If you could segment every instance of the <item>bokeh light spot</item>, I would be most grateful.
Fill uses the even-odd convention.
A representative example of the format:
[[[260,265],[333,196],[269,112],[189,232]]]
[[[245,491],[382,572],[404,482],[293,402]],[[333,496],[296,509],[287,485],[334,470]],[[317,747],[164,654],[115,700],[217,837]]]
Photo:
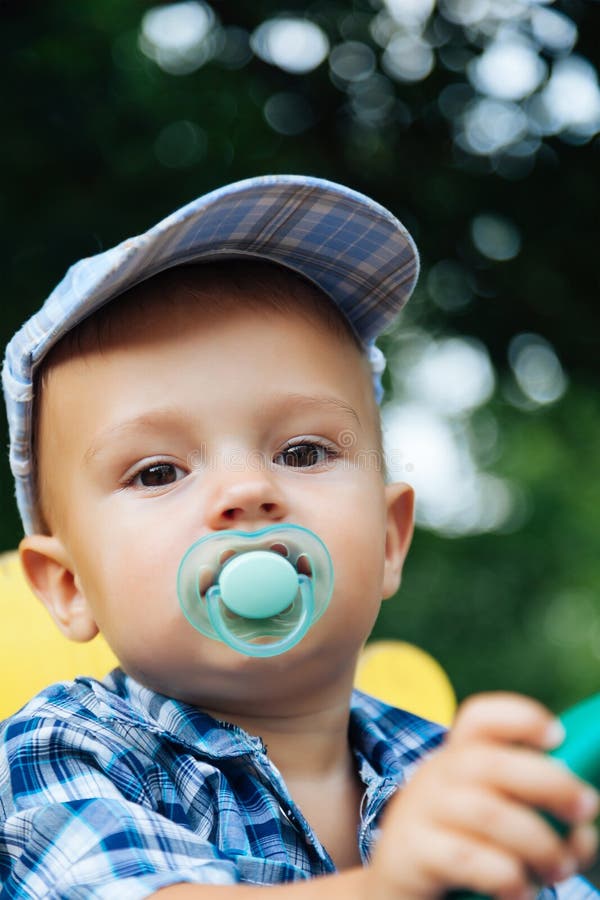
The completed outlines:
[[[406,384],[411,396],[448,416],[460,416],[475,409],[489,400],[494,390],[495,376],[486,348],[478,341],[461,338],[448,338],[437,341],[430,341],[421,356],[408,370],[405,376]]]
[[[546,74],[546,66],[530,43],[520,38],[513,36],[498,39],[489,44],[481,56],[471,62],[467,69],[471,81],[480,92],[502,100],[521,100],[538,88]]]
[[[396,103],[395,91],[389,79],[383,75],[375,73],[367,80],[351,84],[348,91],[351,101],[351,107],[354,114],[361,123],[371,127],[381,126],[388,119]]]
[[[490,99],[481,99],[472,102],[467,108],[463,117],[463,124],[462,141],[470,152],[481,155],[493,154],[518,141],[526,135],[528,130],[528,122],[526,114],[517,104]]]
[[[334,47],[330,53],[329,62],[332,75],[343,83],[350,83],[363,81],[369,78],[375,70],[376,60],[372,49],[364,43],[356,41],[347,41]]]
[[[219,50],[218,55],[218,62],[225,67],[233,70],[242,68],[249,62],[252,57],[252,52],[250,46],[250,38],[248,33],[245,29],[233,26],[222,29],[222,45]]]
[[[600,131],[600,90],[598,84],[598,75],[594,67],[586,60],[578,56],[572,56],[555,63],[550,79],[542,92],[541,98],[547,117],[547,130],[551,133],[562,131],[570,131],[583,137],[590,137]]]
[[[464,26],[475,25],[485,18],[490,12],[490,0],[441,0],[440,4],[440,8],[443,15],[448,21]]]
[[[460,264],[452,260],[442,260],[434,265],[429,272],[427,278],[427,288],[428,292],[438,307],[446,311],[451,312],[462,309],[471,301],[473,294],[467,273]]]
[[[410,28],[418,27],[422,28],[431,15],[435,6],[435,0],[384,0],[385,6],[394,20],[401,25]]]
[[[517,256],[521,248],[521,235],[515,224],[505,217],[496,214],[488,213],[476,216],[471,222],[471,236],[473,243],[479,252],[484,256],[495,261],[507,261]]]
[[[154,146],[155,155],[161,164],[169,168],[180,168],[190,166],[200,161],[206,155],[207,139],[206,132],[194,122],[182,120],[170,124],[163,128],[156,139]]]
[[[509,346],[509,361],[520,389],[530,402],[538,406],[547,405],[555,402],[561,398],[567,389],[568,381],[557,355],[550,343],[540,336],[526,333],[514,337]]]
[[[143,15],[139,42],[142,52],[157,63],[161,68],[170,74],[183,75],[195,71],[211,58],[217,48],[217,34],[213,32],[216,20],[213,10],[208,4],[199,0],[158,6],[150,9]]]
[[[281,134],[289,136],[297,135],[305,131],[313,125],[315,120],[313,111],[306,98],[299,94],[291,92],[280,92],[271,96],[264,105],[264,117],[273,130]]]
[[[305,74],[317,68],[327,56],[330,47],[326,34],[316,23],[304,18],[281,17],[265,21],[251,35],[251,46],[256,55],[265,61],[293,74]]]
[[[546,51],[558,53],[569,53],[573,48],[577,40],[578,34],[577,27],[571,19],[559,11],[543,7],[532,10],[531,17],[532,35]]]
[[[435,59],[431,46],[421,36],[410,33],[400,33],[392,39],[385,50],[382,59],[382,66],[387,73],[398,80],[408,82],[416,82],[422,80],[428,76],[434,67]]]

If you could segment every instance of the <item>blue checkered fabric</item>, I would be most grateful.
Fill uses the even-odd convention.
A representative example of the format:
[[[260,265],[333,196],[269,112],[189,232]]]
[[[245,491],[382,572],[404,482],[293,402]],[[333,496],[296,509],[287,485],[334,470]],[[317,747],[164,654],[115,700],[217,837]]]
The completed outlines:
[[[592,900],[596,900],[600,895],[600,891],[597,889],[585,879],[580,876],[575,878],[571,878],[557,886],[555,890],[554,895],[562,900]]]
[[[376,393],[380,394],[381,359],[372,342],[392,322],[410,296],[418,274],[418,254],[409,233],[390,212],[362,194],[324,180],[302,176],[264,176],[223,187],[184,206],[145,233],[73,265],[39,311],[16,333],[7,348],[2,374],[10,434],[10,461],[16,484],[17,501],[26,532],[37,531],[39,522],[32,475],[31,432],[34,372],[53,345],[83,319],[127,289],[165,269],[182,264],[224,258],[261,258],[292,268],[316,284],[332,298],[350,322],[374,362]]]
[[[0,898],[61,898],[145,898],[163,886],[179,882],[206,884],[280,884],[336,871],[332,860],[290,796],[262,741],[195,709],[155,693],[116,670],[102,683],[86,679],[49,687],[0,728]],[[398,787],[412,773],[420,758],[441,743],[443,728],[356,692],[350,710],[350,740],[365,787],[360,834],[361,856],[367,861],[385,804]]]
[[[150,691],[117,669],[102,682],[82,678],[46,689],[0,727],[0,899],[56,900],[113,899],[141,900],[162,887],[179,882],[202,884],[281,884],[335,872],[334,863],[289,794],[262,741],[193,708]],[[364,789],[359,834],[360,854],[367,863],[387,801],[412,774],[422,758],[441,744],[443,728],[355,691],[351,702],[349,736]],[[589,900],[600,895],[582,878],[571,878],[555,889],[543,889],[539,900]]]

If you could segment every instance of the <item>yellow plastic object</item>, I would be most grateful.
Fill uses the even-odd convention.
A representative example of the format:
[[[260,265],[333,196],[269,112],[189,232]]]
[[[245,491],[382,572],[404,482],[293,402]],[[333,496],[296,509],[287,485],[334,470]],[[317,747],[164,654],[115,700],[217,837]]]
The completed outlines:
[[[54,682],[72,678],[80,674],[101,678],[117,664],[114,655],[100,636],[88,643],[77,643],[67,640],[58,630],[43,606],[31,591],[22,572],[17,551],[0,554],[0,720],[13,713],[42,688]]]
[[[399,707],[446,726],[451,724],[456,708],[456,696],[446,673],[435,659],[417,646],[399,641],[380,641],[370,643],[364,650],[357,669],[355,683],[358,688],[392,705]]]

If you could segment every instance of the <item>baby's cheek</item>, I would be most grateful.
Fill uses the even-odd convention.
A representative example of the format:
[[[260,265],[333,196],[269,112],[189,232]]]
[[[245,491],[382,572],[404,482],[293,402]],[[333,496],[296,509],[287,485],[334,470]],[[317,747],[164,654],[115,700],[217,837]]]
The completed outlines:
[[[353,576],[355,584],[359,587],[365,597],[376,597],[379,601],[381,597],[383,576],[383,551],[377,547],[363,547],[357,548],[353,556]]]
[[[356,602],[360,604],[381,600],[385,552],[385,535],[380,533],[373,522],[363,522],[360,526],[364,529],[363,534],[353,534],[340,537],[332,551],[335,574],[335,594],[344,598],[344,603],[348,604],[350,598],[356,598]]]

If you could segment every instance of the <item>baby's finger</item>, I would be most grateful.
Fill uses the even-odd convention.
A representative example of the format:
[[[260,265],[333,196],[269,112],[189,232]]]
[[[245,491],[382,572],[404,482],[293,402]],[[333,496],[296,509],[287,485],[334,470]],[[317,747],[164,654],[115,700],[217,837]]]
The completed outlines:
[[[525,867],[518,858],[502,849],[465,833],[437,829],[427,831],[426,837],[427,857],[424,865],[429,881],[433,884],[438,884],[439,890],[456,889],[464,889],[511,900],[522,900],[531,890],[531,883],[529,875]]]
[[[573,855],[579,860],[579,869],[584,872],[593,864],[596,858],[598,849],[598,836],[597,829],[592,825],[587,824],[574,827],[571,831],[568,837],[567,842]]]
[[[598,815],[599,801],[597,792],[590,786],[573,775],[566,767],[552,759],[525,748],[474,743],[460,752],[448,755],[449,777],[456,783],[476,783],[495,790],[522,803],[539,808],[570,824],[592,821]]]
[[[585,862],[578,854],[581,849],[587,854],[587,849],[562,840],[554,829],[537,813],[532,809],[496,793],[476,787],[461,786],[461,790],[450,790],[440,809],[440,820],[442,824],[499,847],[521,861],[527,871],[534,873],[541,882],[550,883],[563,880],[571,875]]]
[[[468,699],[461,706],[451,733],[447,742],[454,743],[479,739],[527,744],[545,750],[552,749],[560,744],[564,737],[564,730],[560,722],[540,703],[530,698],[515,694],[498,692],[490,694],[480,694]]]

